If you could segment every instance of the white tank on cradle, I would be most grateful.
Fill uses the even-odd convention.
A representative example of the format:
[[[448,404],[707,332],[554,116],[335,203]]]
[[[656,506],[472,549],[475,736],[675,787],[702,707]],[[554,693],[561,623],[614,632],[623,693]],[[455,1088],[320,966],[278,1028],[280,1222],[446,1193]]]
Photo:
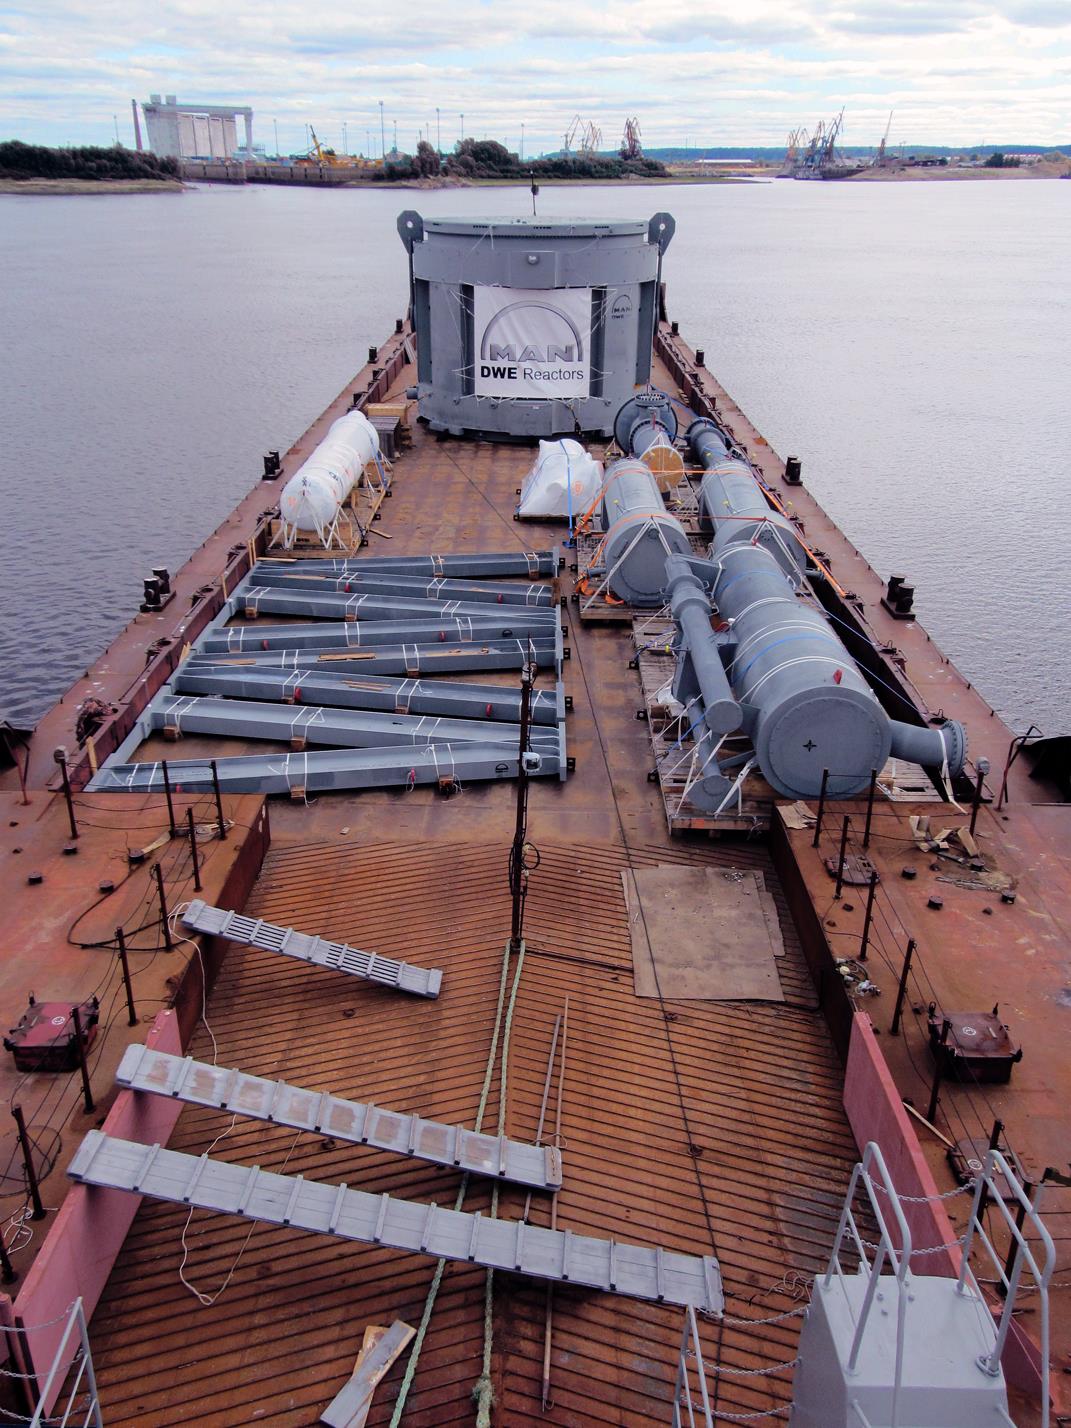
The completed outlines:
[[[520,517],[579,517],[595,499],[601,485],[602,467],[578,442],[569,437],[539,441],[539,456],[523,482],[517,513]]]
[[[298,532],[316,533],[326,547],[331,545],[341,508],[369,462],[376,460],[379,449],[378,433],[361,411],[351,411],[334,422],[327,435],[284,487],[280,500],[280,512],[284,526],[284,543],[291,546]]]

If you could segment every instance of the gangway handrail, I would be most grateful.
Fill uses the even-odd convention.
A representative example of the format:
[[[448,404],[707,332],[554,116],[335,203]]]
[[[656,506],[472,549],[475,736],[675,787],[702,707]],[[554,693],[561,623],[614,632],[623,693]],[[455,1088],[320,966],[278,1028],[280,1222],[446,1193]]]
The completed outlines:
[[[880,1148],[875,1142],[869,1142],[852,1173],[825,1277],[825,1286],[829,1288],[835,1275],[844,1292],[849,1309],[855,1319],[855,1329],[847,1366],[850,1373],[855,1370],[864,1335],[886,1261],[894,1271],[897,1287],[897,1323],[894,1379],[889,1428],[897,1428],[899,1396],[902,1378],[912,1243],[911,1232]],[[846,1290],[847,1277],[840,1261],[841,1249],[846,1236],[850,1237],[859,1259],[858,1272],[867,1275],[867,1285],[859,1315],[854,1316],[851,1299]],[[880,1233],[871,1261],[866,1250],[873,1243],[863,1239],[852,1206],[861,1185]],[[899,1236],[898,1244],[893,1238],[878,1194],[881,1190]]]
[[[1000,1373],[1001,1360],[1010,1329],[1024,1265],[1029,1270],[1038,1292],[1040,1304],[1040,1326],[1041,1428],[1049,1428],[1050,1418],[1050,1329],[1048,1288],[1055,1265],[1055,1246],[1037,1211],[1044,1181],[1038,1186],[1032,1202],[1005,1156],[997,1149],[990,1149],[976,1181],[971,1211],[963,1243],[962,1260],[956,1287],[960,1293],[972,1292],[983,1298],[976,1276],[969,1266],[969,1256],[980,1241],[1004,1290],[1004,1306],[997,1323],[992,1351],[980,1357],[979,1364],[993,1378]],[[983,1216],[988,1208],[997,1211],[1011,1239],[1011,1253],[1003,1260],[986,1229]],[[1034,1232],[1044,1252],[1042,1266],[1027,1237],[1027,1227]],[[1006,1202],[1010,1196],[1018,1211],[1013,1215]]]
[[[84,1393],[87,1399],[83,1428],[103,1428],[98,1392],[93,1366],[83,1302],[79,1296],[71,1305],[67,1315],[67,1323],[54,1355],[50,1371],[41,1390],[33,1416],[28,1421],[28,1428],[42,1428],[57,1421],[54,1415],[59,1406],[47,1411],[52,1402],[53,1389],[68,1376],[74,1361],[67,1350],[72,1336],[76,1329],[81,1343],[75,1353],[77,1365],[73,1380],[67,1386],[66,1408],[61,1421],[64,1426],[72,1421],[71,1417],[80,1394]],[[82,1390],[83,1378],[86,1386]]]

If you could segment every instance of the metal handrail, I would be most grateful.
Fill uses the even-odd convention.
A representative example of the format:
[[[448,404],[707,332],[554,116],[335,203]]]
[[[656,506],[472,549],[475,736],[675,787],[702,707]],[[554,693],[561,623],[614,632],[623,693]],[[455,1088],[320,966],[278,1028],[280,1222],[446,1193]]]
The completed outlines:
[[[82,1299],[78,1297],[71,1306],[67,1316],[67,1323],[55,1353],[50,1371],[41,1390],[35,1411],[29,1422],[29,1428],[43,1428],[47,1424],[58,1424],[60,1428],[66,1428],[71,1422],[84,1377],[86,1384],[85,1393],[88,1399],[85,1417],[81,1420],[82,1428],[104,1428],[100,1407]],[[78,1368],[68,1391],[66,1405],[62,1418],[56,1420],[54,1408],[46,1415],[46,1405],[50,1403],[53,1388],[67,1376],[75,1359]],[[81,1343],[72,1358],[68,1358],[68,1348],[72,1335],[77,1330]]]
[[[849,1372],[854,1372],[886,1260],[894,1271],[897,1287],[897,1329],[894,1378],[889,1428],[897,1428],[899,1399],[902,1377],[912,1242],[910,1230],[897,1193],[878,1145],[871,1141],[866,1147],[861,1161],[854,1167],[825,1277],[827,1289],[836,1275],[852,1313],[851,1301],[846,1289],[847,1277],[840,1262],[840,1252],[846,1236],[850,1236],[859,1260],[859,1271],[868,1277],[862,1306],[855,1320],[855,1330],[847,1366]],[[851,1206],[861,1185],[880,1233],[872,1262]],[[893,1238],[877,1193],[880,1186],[900,1237],[898,1244]]]
[[[694,1307],[687,1305],[685,1314],[674,1394],[672,1428],[683,1428],[684,1422],[681,1411],[682,1400],[687,1410],[688,1428],[697,1428],[696,1405],[693,1401],[688,1361],[690,1354],[694,1359],[698,1379],[700,1398],[699,1408],[705,1428],[714,1428],[714,1424]],[[690,1339],[695,1348],[689,1349]]]
[[[1054,1269],[1056,1255],[1053,1241],[1037,1212],[1044,1181],[1037,1189],[1032,1203],[1006,1158],[998,1149],[990,1149],[977,1181],[964,1243],[957,1288],[960,1293],[974,1293],[983,1298],[974,1273],[969,1266],[969,1255],[979,1242],[986,1252],[1005,1291],[1004,1308],[998,1320],[992,1350],[979,1358],[979,1365],[992,1377],[999,1375],[1001,1359],[1010,1329],[1023,1268],[1029,1268],[1040,1299],[1041,1428],[1050,1428],[1049,1386],[1050,1372],[1049,1356],[1050,1334],[1048,1286]],[[1005,1261],[998,1253],[985,1227],[983,1206],[997,1211],[1012,1241],[1012,1254]],[[1043,1266],[1027,1239],[1027,1225],[1034,1232],[1043,1250]],[[1018,1210],[1014,1217],[997,1180],[1002,1181]]]

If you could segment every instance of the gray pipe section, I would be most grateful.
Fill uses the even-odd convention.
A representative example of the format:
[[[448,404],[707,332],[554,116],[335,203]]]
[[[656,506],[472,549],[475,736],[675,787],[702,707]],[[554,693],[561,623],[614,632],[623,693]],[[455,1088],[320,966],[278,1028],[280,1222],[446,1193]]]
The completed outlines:
[[[697,463],[707,469],[701,484],[699,503],[701,522],[717,531],[723,523],[731,527],[724,532],[724,540],[759,540],[782,555],[782,563],[789,569],[793,563],[801,570],[806,569],[806,555],[800,546],[795,529],[790,521],[771,508],[745,461],[731,454],[731,442],[716,424],[708,418],[698,418],[688,429],[687,437]]]
[[[776,518],[744,463],[727,457],[728,443],[713,422],[701,418],[687,433],[696,460],[709,468],[703,482],[703,502],[714,529],[710,560],[720,568],[713,594],[720,616],[731,623],[735,650],[727,676],[764,775],[777,792],[789,798],[814,797],[821,791],[823,769],[829,772],[828,793],[844,798],[864,791],[874,770],[881,770],[891,751],[914,762],[959,773],[966,750],[962,727],[953,722],[942,729],[915,729],[891,721],[823,614],[797,597],[795,569],[799,549],[794,536],[786,554],[787,521],[774,536]]]
[[[743,722],[743,712],[733,696],[711,625],[711,605],[702,584],[683,557],[671,556],[665,562],[667,588],[673,617],[679,625],[702,701],[706,725],[712,734],[719,736],[740,728]]]
[[[635,606],[658,607],[665,602],[665,559],[672,554],[691,555],[691,546],[683,527],[666,509],[656,481],[650,470],[638,459],[627,458],[612,464],[606,475],[603,498],[604,564],[609,574],[609,588],[615,597]]]

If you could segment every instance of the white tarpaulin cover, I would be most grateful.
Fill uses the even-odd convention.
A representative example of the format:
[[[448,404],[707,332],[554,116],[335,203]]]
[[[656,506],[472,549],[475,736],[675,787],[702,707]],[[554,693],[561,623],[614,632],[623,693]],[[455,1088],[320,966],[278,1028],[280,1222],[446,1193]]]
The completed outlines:
[[[523,482],[517,512],[522,517],[562,517],[575,521],[595,500],[602,482],[602,466],[574,439],[540,440],[538,458]]]
[[[590,395],[590,340],[592,313],[592,288],[520,289],[478,284],[474,289],[474,322],[476,346],[475,395],[549,399]]]

